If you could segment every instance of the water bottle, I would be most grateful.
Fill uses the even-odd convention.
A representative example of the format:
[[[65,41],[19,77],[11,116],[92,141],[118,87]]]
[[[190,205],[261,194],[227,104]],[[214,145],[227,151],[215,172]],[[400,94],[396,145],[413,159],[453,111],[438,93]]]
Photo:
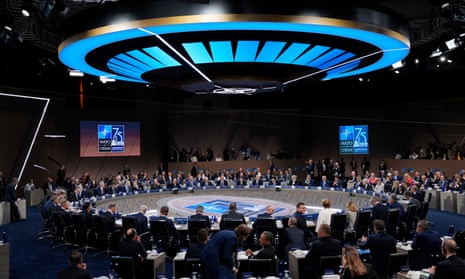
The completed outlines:
[[[162,253],[163,251],[162,241],[160,240],[158,240],[157,243],[157,253]]]
[[[3,232],[2,241],[4,244],[8,243],[7,239],[7,235],[6,232]]]

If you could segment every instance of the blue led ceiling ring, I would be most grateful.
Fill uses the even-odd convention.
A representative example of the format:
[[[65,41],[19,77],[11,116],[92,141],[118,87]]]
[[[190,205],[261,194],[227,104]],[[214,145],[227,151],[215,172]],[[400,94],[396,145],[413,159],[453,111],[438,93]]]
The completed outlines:
[[[332,36],[336,39],[351,40],[358,40],[373,47],[372,53],[356,53],[352,56],[344,49],[335,49],[342,52],[339,57],[339,64],[325,63],[329,66],[323,79],[342,78],[378,70],[389,66],[403,59],[409,53],[409,42],[407,37],[398,32],[368,24],[364,24],[346,20],[298,16],[266,15],[244,15],[240,14],[228,15],[194,15],[133,21],[122,24],[116,24],[94,29],[69,38],[61,43],[59,49],[59,56],[62,62],[71,68],[80,70],[86,73],[99,76],[110,76],[116,79],[134,82],[157,82],[150,80],[145,80],[144,76],[148,72],[169,67],[178,67],[183,64],[178,57],[174,57],[165,52],[161,54],[162,61],[157,57],[146,55],[155,61],[141,61],[137,58],[132,56],[131,52],[136,55],[140,48],[136,47],[132,50],[126,48],[103,64],[97,65],[89,56],[93,51],[110,46],[138,39],[150,37],[144,30],[163,36],[167,36],[178,33],[189,34],[217,31],[221,32],[228,31],[239,32],[243,31],[266,32],[274,31],[314,35]],[[215,62],[215,59],[199,59],[192,55],[188,58],[196,65]],[[356,58],[377,56],[377,60],[367,64]],[[177,42],[183,46],[183,53],[194,43],[188,39],[184,42]],[[283,63],[282,53],[277,53],[275,62],[264,59],[266,63]],[[299,48],[296,44],[303,42],[290,42],[283,40],[287,47]],[[234,55],[230,60],[224,60],[220,63],[230,63],[239,62]],[[261,53],[257,53],[256,61],[246,61],[258,63],[263,62],[258,58]],[[207,44],[220,43],[226,41],[211,41]],[[268,40],[261,40],[261,44],[267,45]],[[164,50],[157,48],[150,51],[160,52]],[[265,19],[274,19],[274,21],[257,21]],[[293,63],[300,57],[296,57],[289,64]],[[194,46],[202,52],[202,47]],[[252,18],[256,21],[242,21],[246,19],[251,20]],[[318,70],[325,73],[325,68]],[[334,47],[326,46],[333,51]],[[148,54],[143,49],[142,54]],[[345,60],[340,58],[345,55]]]

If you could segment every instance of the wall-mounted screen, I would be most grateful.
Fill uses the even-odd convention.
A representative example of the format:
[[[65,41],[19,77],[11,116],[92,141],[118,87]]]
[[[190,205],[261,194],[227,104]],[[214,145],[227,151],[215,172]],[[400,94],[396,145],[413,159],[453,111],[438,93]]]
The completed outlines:
[[[339,126],[339,155],[361,154],[365,154],[364,155],[368,154],[369,150],[368,129],[368,125],[351,125],[349,126]]]
[[[140,156],[140,123],[138,122],[96,121],[80,121],[80,157],[101,157],[124,156]]]

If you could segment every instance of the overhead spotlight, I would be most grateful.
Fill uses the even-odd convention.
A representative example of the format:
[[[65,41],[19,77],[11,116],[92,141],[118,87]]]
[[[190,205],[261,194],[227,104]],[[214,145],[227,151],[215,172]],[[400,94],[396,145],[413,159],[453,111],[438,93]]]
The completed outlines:
[[[458,47],[459,45],[459,40],[456,38],[452,38],[454,39],[447,40],[445,43],[446,46],[448,50],[452,50]]]
[[[29,17],[30,15],[29,11],[27,9],[23,8],[21,11],[21,14],[25,17]]]
[[[442,55],[442,51],[438,48],[434,50],[433,50],[429,57],[434,58],[432,57],[437,57],[441,55]]]
[[[84,73],[78,70],[70,69],[69,70],[69,76],[74,77],[83,77],[84,75]]]
[[[392,68],[394,69],[398,69],[403,67],[405,65],[402,60],[397,62],[393,64],[392,63]]]
[[[100,77],[100,81],[104,84],[110,82],[115,82],[115,79],[109,77],[101,76]]]

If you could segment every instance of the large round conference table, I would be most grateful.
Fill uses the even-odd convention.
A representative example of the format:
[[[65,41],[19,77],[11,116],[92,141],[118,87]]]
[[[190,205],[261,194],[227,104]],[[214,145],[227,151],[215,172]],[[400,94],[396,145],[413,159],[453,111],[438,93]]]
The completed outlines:
[[[150,209],[158,209],[165,205],[169,207],[169,215],[173,217],[184,217],[194,214],[197,206],[200,205],[204,206],[204,214],[211,216],[217,216],[222,214],[227,211],[230,202],[237,202],[239,210],[247,217],[253,217],[260,213],[262,213],[267,205],[273,205],[275,208],[275,216],[287,216],[291,215],[295,212],[297,203],[302,202],[307,206],[307,214],[317,213],[321,207],[323,198],[328,198],[331,203],[331,208],[340,209],[345,209],[347,202],[352,201],[360,208],[369,207],[370,205],[369,201],[373,195],[372,193],[356,193],[337,190],[331,190],[296,188],[282,188],[278,191],[273,188],[250,188],[220,189],[214,188],[212,189],[197,189],[193,191],[180,190],[176,193],[171,190],[167,189],[161,191],[141,192],[136,194],[124,195],[118,195],[105,198],[96,201],[96,207],[101,210],[105,210],[110,203],[115,203],[119,213],[124,214],[138,211],[141,205],[145,205]]]

